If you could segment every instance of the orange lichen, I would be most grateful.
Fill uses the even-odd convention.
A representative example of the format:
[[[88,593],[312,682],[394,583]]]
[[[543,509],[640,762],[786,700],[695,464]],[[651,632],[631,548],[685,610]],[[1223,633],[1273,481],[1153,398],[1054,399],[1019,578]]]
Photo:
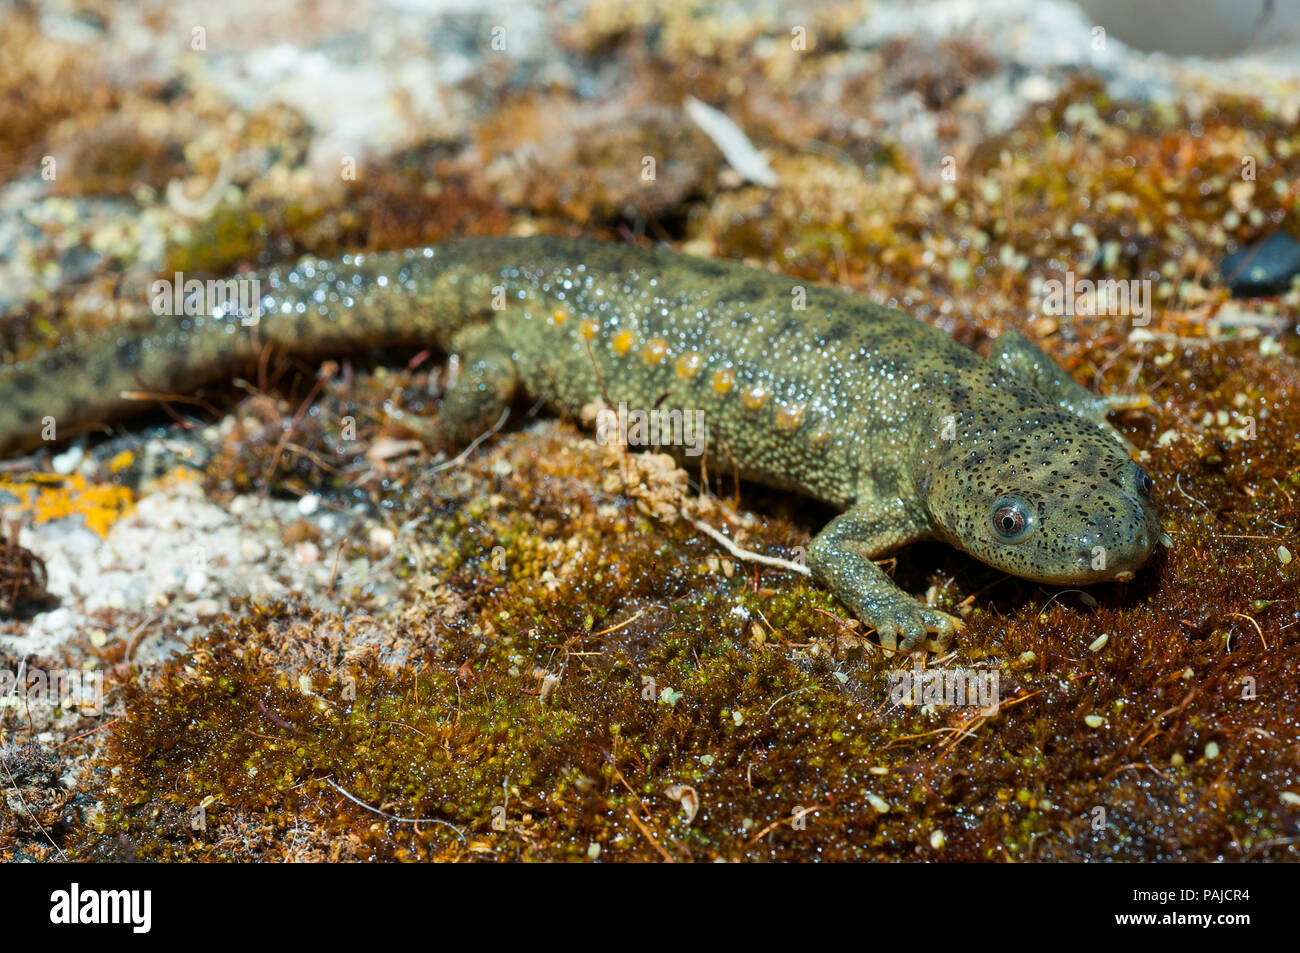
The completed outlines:
[[[129,512],[134,504],[134,496],[129,488],[111,483],[90,483],[80,474],[65,476],[50,474],[28,473],[17,475],[0,475],[0,490],[8,491],[19,498],[18,512],[30,513],[34,523],[40,524],[76,515],[82,515],[87,527],[105,538],[112,525]]]

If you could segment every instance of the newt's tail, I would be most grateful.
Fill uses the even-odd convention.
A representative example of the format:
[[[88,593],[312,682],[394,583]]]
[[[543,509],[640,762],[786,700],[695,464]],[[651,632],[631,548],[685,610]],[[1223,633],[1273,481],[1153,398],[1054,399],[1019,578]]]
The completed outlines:
[[[0,367],[0,456],[56,440],[152,406],[145,394],[184,394],[251,364],[268,343],[289,354],[319,355],[392,345],[432,346],[446,350],[455,332],[491,312],[494,280],[502,269],[518,264],[523,240],[473,240],[395,253],[347,256],[335,261],[304,261],[296,266],[224,281],[192,282],[178,292],[156,283],[139,319],[123,323],[22,363]]]

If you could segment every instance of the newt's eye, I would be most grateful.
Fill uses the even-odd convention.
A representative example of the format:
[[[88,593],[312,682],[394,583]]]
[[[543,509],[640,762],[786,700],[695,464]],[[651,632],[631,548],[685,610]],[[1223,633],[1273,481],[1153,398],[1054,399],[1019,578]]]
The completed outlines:
[[[1137,490],[1144,499],[1150,499],[1153,487],[1153,481],[1149,474],[1139,466],[1134,465],[1134,478]]]
[[[1032,511],[1024,501],[1014,497],[1003,497],[996,501],[992,512],[991,523],[993,530],[1003,542],[1020,542],[1032,532],[1035,522],[1032,515]]]

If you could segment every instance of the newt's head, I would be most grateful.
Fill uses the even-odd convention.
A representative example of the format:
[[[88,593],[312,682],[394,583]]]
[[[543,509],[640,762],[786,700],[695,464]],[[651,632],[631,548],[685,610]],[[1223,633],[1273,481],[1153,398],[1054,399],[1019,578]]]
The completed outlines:
[[[921,484],[935,529],[957,547],[995,568],[1036,581],[1062,585],[1127,580],[1145,563],[1164,533],[1152,499],[1152,478],[1130,458],[1122,446],[1090,421],[1057,409],[1035,409],[1010,422],[1000,418],[996,429],[974,418],[959,422],[954,440],[941,441]]]

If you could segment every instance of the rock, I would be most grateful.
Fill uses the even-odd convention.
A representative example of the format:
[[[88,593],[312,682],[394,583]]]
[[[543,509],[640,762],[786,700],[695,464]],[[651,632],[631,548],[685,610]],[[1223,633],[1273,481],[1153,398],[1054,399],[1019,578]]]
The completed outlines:
[[[69,475],[75,470],[84,457],[84,447],[80,444],[75,444],[51,459],[51,468],[60,475]]]
[[[1270,37],[1297,28],[1300,12],[1292,3],[1276,4],[1268,0],[1147,0],[1143,3],[1133,3],[1128,0],[1079,0],[1079,4],[1094,21],[1117,39],[1140,50],[1162,52],[1179,56],[1232,56],[1248,49],[1265,47]]]
[[[1293,278],[1300,273],[1300,243],[1284,231],[1278,231],[1263,240],[1224,258],[1220,265],[1220,273],[1234,297],[1254,297],[1284,293],[1289,289]]]
[[[244,562],[249,563],[255,563],[260,562],[266,558],[268,554],[267,547],[255,540],[243,540],[240,545],[240,555]]]
[[[219,614],[222,610],[220,603],[216,600],[211,598],[205,598],[192,601],[178,608],[185,615],[199,619],[211,618]]]

